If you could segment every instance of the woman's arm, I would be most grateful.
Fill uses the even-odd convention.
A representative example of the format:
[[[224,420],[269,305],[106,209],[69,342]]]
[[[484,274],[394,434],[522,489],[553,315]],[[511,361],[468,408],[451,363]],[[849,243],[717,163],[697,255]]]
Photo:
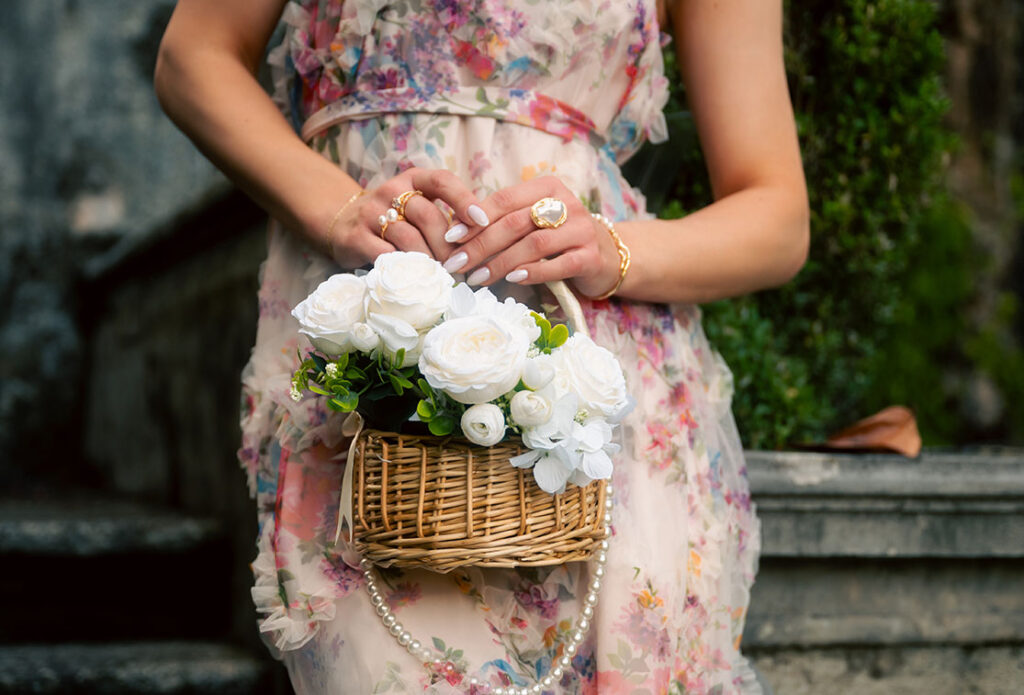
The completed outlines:
[[[783,62],[782,0],[675,0],[669,8],[681,70],[707,164],[715,203],[680,220],[621,224],[621,233],[633,254],[633,265],[619,294],[636,299],[703,302],[780,285],[792,278],[805,263],[809,242],[809,215],[806,187]]]
[[[421,189],[430,199],[443,198],[464,221],[471,221],[467,208],[477,202],[467,188],[446,171],[408,170],[355,202],[337,222],[331,239],[326,238],[333,217],[344,202],[362,189],[352,178],[303,143],[254,77],[286,0],[179,0],[160,46],[154,81],[157,95],[166,113],[227,176],[290,230],[297,233],[347,267],[356,267],[396,247],[447,256],[452,247],[442,239],[448,224],[439,209],[416,198],[406,209],[415,210],[419,229],[407,222],[389,226],[387,242],[379,236],[376,218],[390,206],[392,198],[406,190]]]
[[[670,7],[681,67],[710,174],[715,203],[682,219],[621,222],[615,227],[631,251],[633,263],[617,295],[645,301],[701,303],[783,284],[795,275],[805,261],[809,238],[806,187],[783,65],[781,0],[678,0]],[[487,285],[515,271],[508,279],[528,284],[569,277],[581,292],[594,297],[612,288],[618,278],[619,256],[607,233],[556,178],[546,176],[496,192],[481,204],[495,224],[465,241],[459,251],[469,257],[460,266],[466,271],[487,268],[471,278]],[[568,221],[556,230],[535,230],[528,215],[528,206],[543,195],[565,199],[570,207]]]

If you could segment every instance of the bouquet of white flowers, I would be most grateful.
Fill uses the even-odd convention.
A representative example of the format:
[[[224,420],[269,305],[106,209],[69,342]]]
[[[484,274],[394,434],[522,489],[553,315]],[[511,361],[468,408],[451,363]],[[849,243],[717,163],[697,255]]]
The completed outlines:
[[[622,371],[615,357],[580,331],[572,335],[565,324],[552,325],[545,316],[512,299],[499,300],[489,289],[458,284],[440,263],[419,252],[391,252],[378,257],[372,270],[363,275],[340,274],[330,277],[292,311],[314,348],[302,361],[292,380],[292,397],[300,401],[307,391],[326,399],[327,407],[344,412],[357,411],[376,427],[399,431],[418,421],[436,436],[452,435],[458,429],[468,441],[486,448],[518,436],[527,450],[509,460],[512,467],[532,468],[537,485],[547,493],[563,493],[568,483],[582,486],[612,476],[613,428],[632,406]]]

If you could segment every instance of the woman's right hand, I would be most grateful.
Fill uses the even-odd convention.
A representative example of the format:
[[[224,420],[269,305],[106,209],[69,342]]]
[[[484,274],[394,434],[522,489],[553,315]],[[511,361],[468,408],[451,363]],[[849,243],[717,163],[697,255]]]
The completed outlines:
[[[455,248],[452,242],[486,226],[489,222],[475,195],[461,180],[448,170],[410,168],[391,178],[376,188],[367,190],[349,205],[329,230],[331,237],[325,240],[330,254],[344,268],[355,268],[374,261],[378,255],[395,250],[421,252],[442,261],[450,256]],[[422,195],[411,196],[405,204],[405,220],[389,223],[383,236],[379,219],[392,205],[392,201],[407,191],[421,191]],[[450,221],[437,202],[443,203],[454,212],[455,218]],[[329,218],[322,227],[326,230],[330,224]]]

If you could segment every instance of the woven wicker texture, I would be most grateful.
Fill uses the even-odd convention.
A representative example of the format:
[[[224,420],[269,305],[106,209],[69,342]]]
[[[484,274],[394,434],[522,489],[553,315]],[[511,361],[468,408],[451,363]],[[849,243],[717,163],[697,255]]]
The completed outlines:
[[[443,573],[466,565],[498,567],[553,565],[588,559],[606,534],[604,521],[605,481],[596,481],[585,487],[569,486],[565,493],[553,496],[538,488],[531,471],[513,468],[508,459],[526,450],[519,441],[506,442],[487,448],[449,437],[416,436],[369,430],[360,433],[352,463],[355,467],[352,505],[355,512],[355,545],[361,554],[379,566],[421,567]]]

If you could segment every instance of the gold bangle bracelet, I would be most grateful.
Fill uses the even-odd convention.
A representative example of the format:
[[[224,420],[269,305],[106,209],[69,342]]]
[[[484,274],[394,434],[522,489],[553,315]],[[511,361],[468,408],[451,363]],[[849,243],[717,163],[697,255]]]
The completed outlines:
[[[592,217],[603,225],[607,230],[615,244],[620,258],[619,276],[617,281],[613,287],[607,292],[595,297],[590,297],[591,300],[598,301],[607,299],[614,295],[620,288],[623,282],[631,262],[631,254],[629,249],[616,231],[612,222],[606,217],[598,213],[591,213]]]
[[[341,216],[353,202],[366,193],[366,190],[360,190],[349,198],[338,210],[333,217],[329,225],[327,232],[328,239],[332,236],[334,228]]]

